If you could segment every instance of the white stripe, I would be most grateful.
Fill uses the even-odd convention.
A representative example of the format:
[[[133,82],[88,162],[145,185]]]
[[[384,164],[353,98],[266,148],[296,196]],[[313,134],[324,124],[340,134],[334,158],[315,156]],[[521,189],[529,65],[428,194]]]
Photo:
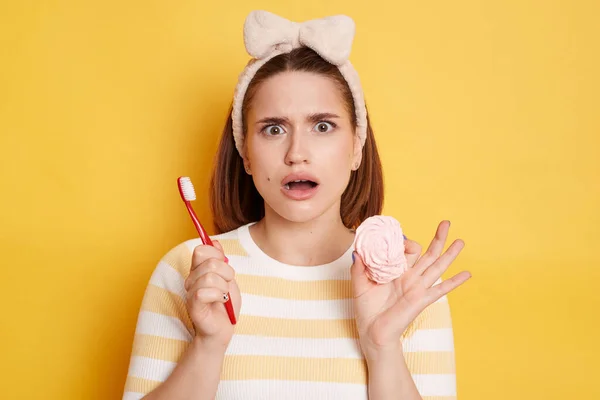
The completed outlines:
[[[423,396],[456,396],[456,378],[455,374],[425,374],[421,375],[412,375],[413,379],[422,397]]]
[[[144,396],[144,394],[143,393],[131,392],[125,392],[123,396],[122,400],[139,400],[143,398]]]
[[[166,361],[140,356],[132,356],[129,368],[128,375],[135,377],[151,380],[162,382],[164,382],[172,372],[177,364],[173,362]]]
[[[140,311],[137,324],[136,331],[137,334],[142,334],[158,336],[170,339],[184,340],[190,342],[192,337],[183,323],[179,318],[164,315],[148,311]]]
[[[353,318],[353,309],[351,299],[333,300],[295,300],[283,299],[259,296],[243,293],[241,314],[246,315],[275,318],[302,319],[330,320],[333,319],[348,319]]]
[[[234,335],[226,351],[227,355],[251,355],[274,356],[300,357],[311,358],[343,358],[358,359],[363,357],[357,340],[344,338],[328,339],[263,337],[247,335]]]
[[[351,263],[343,264],[340,261],[336,267],[331,265],[310,267],[276,266],[266,263],[262,263],[247,256],[228,255],[230,264],[238,274],[265,277],[279,278],[296,281],[334,280],[350,280],[350,269]]]
[[[227,240],[238,239],[238,235],[237,230],[234,229],[234,230],[227,232],[210,236],[212,241],[213,240]]]
[[[452,328],[443,328],[441,329],[419,329],[415,331],[413,335],[403,341],[403,348],[405,352],[420,352],[433,351],[450,352],[454,351],[454,345]]]
[[[279,268],[273,269],[272,265],[260,263],[255,264],[251,262],[252,258],[248,256],[228,255],[230,264],[237,274],[265,277],[270,277],[286,279],[297,281],[332,280],[350,280],[350,265],[346,268],[341,267],[324,271],[320,270],[321,265],[313,269],[310,267],[297,267],[300,268],[305,268],[305,273],[300,275],[296,273],[292,274],[286,274],[284,270]],[[435,302],[448,302],[447,294],[440,298]],[[439,285],[443,280],[439,278],[433,285]]]
[[[226,351],[227,355],[254,355],[313,358],[346,358],[357,359],[362,358],[358,340],[349,338],[322,339],[318,338],[296,338],[266,337],[234,334]],[[446,329],[434,330],[419,330],[409,339],[403,341],[403,349],[406,353],[435,351],[454,352],[453,342]]]
[[[295,400],[318,399],[367,400],[367,390],[366,385],[357,384],[319,382],[256,380],[242,380],[240,381],[220,381],[215,400],[253,400],[276,399]]]
[[[172,267],[164,261],[160,261],[154,271],[150,279],[150,284],[160,287],[180,296],[184,300],[186,295],[183,277]]]

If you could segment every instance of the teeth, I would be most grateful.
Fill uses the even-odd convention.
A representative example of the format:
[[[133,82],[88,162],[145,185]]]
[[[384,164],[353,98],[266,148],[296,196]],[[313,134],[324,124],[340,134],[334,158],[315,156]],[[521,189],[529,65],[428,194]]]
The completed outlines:
[[[312,182],[308,180],[293,180],[284,185],[284,189],[289,190],[290,188],[289,184],[290,185],[292,183],[301,183]]]

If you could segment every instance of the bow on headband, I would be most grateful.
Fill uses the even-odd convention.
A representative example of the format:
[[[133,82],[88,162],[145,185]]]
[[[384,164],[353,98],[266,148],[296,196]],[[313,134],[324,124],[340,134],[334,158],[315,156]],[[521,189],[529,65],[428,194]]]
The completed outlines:
[[[309,47],[330,63],[339,66],[348,60],[355,32],[355,23],[349,16],[340,15],[299,23],[291,21],[266,11],[252,11],[247,17],[244,27],[244,41],[247,52],[253,57],[259,59],[266,58],[276,52],[286,53],[296,48],[303,46]]]

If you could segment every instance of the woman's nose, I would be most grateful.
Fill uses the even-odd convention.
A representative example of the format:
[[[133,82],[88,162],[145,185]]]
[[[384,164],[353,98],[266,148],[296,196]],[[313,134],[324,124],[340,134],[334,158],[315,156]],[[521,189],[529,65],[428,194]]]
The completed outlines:
[[[285,159],[285,163],[288,165],[307,163],[309,162],[309,153],[306,142],[308,138],[297,132],[295,132],[288,136],[289,138],[289,146],[286,153]]]

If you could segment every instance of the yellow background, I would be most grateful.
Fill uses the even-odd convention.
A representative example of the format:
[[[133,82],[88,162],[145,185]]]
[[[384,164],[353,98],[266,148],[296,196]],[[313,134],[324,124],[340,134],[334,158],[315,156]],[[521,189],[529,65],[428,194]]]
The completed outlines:
[[[594,1],[388,1],[308,0],[300,2],[264,1],[72,1],[4,1],[0,7],[0,141],[1,349],[1,399],[118,399],[122,393],[138,309],[150,273],[166,250],[195,234],[177,193],[176,176],[191,175],[199,195],[196,207],[205,225],[210,226],[206,192],[213,154],[239,72],[247,60],[240,30],[250,9],[266,9],[299,21],[343,12],[355,18],[357,34],[351,57],[362,78],[386,174],[386,213],[398,217],[409,236],[426,246],[440,220],[452,220],[451,239],[463,238],[467,246],[445,277],[466,268],[475,277],[450,296],[455,332],[459,400],[600,398],[599,373],[600,184],[599,53],[598,3]]]

